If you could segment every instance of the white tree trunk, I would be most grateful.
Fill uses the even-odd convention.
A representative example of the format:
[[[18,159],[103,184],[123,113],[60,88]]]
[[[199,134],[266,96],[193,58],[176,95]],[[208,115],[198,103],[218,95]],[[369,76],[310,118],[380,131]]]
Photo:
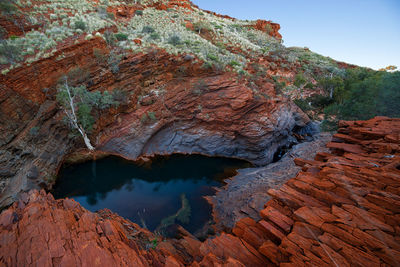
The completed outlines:
[[[70,89],[66,79],[65,84],[65,86],[68,94],[70,107],[71,109],[71,113],[69,113],[65,108],[64,111],[69,119],[73,127],[77,129],[83,138],[85,144],[90,151],[96,150],[95,149],[91,144],[90,140],[85,132],[85,131],[82,126],[78,124],[78,120],[75,112],[74,99],[73,95],[72,97],[71,94]]]
[[[85,144],[90,151],[96,150],[95,149],[91,144],[90,140],[84,132],[83,134],[81,133],[84,140]]]

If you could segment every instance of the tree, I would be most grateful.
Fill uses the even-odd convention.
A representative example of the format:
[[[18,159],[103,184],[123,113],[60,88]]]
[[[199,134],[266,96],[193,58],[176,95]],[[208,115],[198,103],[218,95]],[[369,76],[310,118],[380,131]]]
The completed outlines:
[[[200,21],[195,23],[194,22],[193,27],[194,31],[198,32],[198,34],[201,34],[203,30],[210,30],[209,26],[204,22]]]
[[[4,13],[4,15],[8,15],[13,14],[17,12],[17,8],[15,4],[15,1],[11,0],[0,0],[0,12]]]
[[[102,93],[97,91],[95,92],[89,92],[84,85],[74,87],[69,85],[67,76],[64,76],[61,83],[58,87],[57,100],[65,114],[68,123],[73,129],[77,130],[82,137],[87,148],[91,151],[95,149],[92,145],[88,137],[88,133],[90,133],[95,120],[92,114],[93,107],[99,110],[108,108],[112,105],[117,105],[118,103],[113,99],[112,95],[107,92]]]
[[[0,40],[0,58],[2,58],[6,60],[6,63],[15,64],[20,61],[21,61],[22,57],[21,54],[21,50],[19,46],[8,40]]]
[[[343,79],[337,76],[330,76],[332,77],[321,78],[323,79],[319,80],[319,84],[328,94],[329,92],[329,98],[334,99],[338,102],[342,102],[343,100],[345,91],[344,90],[344,83]]]

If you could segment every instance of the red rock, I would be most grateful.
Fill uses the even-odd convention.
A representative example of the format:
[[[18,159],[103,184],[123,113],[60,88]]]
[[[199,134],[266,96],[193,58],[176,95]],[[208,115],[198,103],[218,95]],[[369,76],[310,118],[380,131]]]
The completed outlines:
[[[400,201],[398,201],[391,199],[387,199],[381,196],[373,194],[368,194],[366,197],[367,200],[371,202],[388,210],[399,213],[400,211]]]
[[[190,22],[186,22],[185,26],[186,26],[187,29],[194,30],[194,27],[192,23]]]
[[[292,219],[284,215],[274,208],[269,206],[263,210],[260,211],[260,216],[266,220],[270,220],[286,232],[289,232],[293,223],[294,223]]]
[[[324,259],[324,261],[335,266],[351,266],[347,260],[341,255],[328,246],[324,244],[320,244],[320,246],[313,246],[311,249],[315,254]]]
[[[165,263],[165,267],[183,267],[184,265],[182,263],[178,262],[176,258],[172,256],[168,256]]]
[[[299,158],[295,158],[294,161],[296,165],[302,167],[306,165],[317,166],[321,164],[322,165],[321,163],[316,161],[310,160],[306,160]]]
[[[332,143],[328,143],[327,146],[328,148],[342,150],[346,152],[354,153],[359,154],[359,153],[363,153],[364,151],[361,146],[352,144],[340,143],[336,143],[330,142]]]
[[[200,250],[203,255],[208,255],[210,252],[220,258],[226,258],[230,257],[233,259],[246,263],[246,265],[255,266],[265,266],[268,262],[257,250],[245,241],[231,235],[224,233],[212,239],[207,239],[201,246]]]
[[[277,265],[282,262],[286,260],[284,256],[279,249],[272,241],[268,240],[262,244],[258,250],[259,252],[265,256],[273,263]]]
[[[311,208],[307,207],[303,207],[295,211],[294,215],[301,220],[305,221],[306,222],[319,228],[326,222],[332,222],[336,220],[335,216],[329,213],[315,207]]]
[[[256,25],[252,26],[256,29],[267,33],[273,37],[277,38],[278,39],[282,39],[282,37],[278,31],[279,31],[280,27],[280,25],[276,23],[272,23],[271,21],[259,20],[257,20]]]
[[[155,238],[152,233],[106,210],[95,213],[88,212],[73,200],[57,200],[43,191],[33,191],[28,194],[22,194],[21,199],[0,214],[0,261],[7,266],[46,265],[74,266],[80,264],[93,266],[100,265],[111,266],[132,263],[138,266],[264,266],[272,264],[283,266],[297,265],[308,266],[363,266],[396,265],[400,258],[400,197],[398,193],[400,173],[396,166],[397,157],[385,157],[385,153],[376,152],[382,149],[382,136],[395,135],[400,131],[400,123],[387,118],[377,118],[367,122],[342,123],[341,133],[346,132],[345,142],[355,142],[352,138],[363,140],[369,138],[371,142],[360,141],[359,146],[365,151],[376,151],[371,154],[336,151],[331,154],[317,155],[320,161],[298,161],[321,169],[317,173],[302,172],[279,189],[270,190],[271,199],[259,213],[264,219],[258,222],[250,218],[241,219],[232,230],[235,236],[223,232],[201,243],[181,228],[183,237],[178,240],[166,240],[150,251],[145,245]],[[378,132],[372,128],[382,126]],[[233,103],[239,110],[242,105]]]
[[[14,222],[18,220],[17,218],[17,214],[12,210],[4,210],[0,215],[0,226],[7,227],[14,223]]]
[[[284,237],[284,235],[281,231],[271,224],[263,220],[262,220],[257,223],[262,227],[262,228],[266,235],[273,241],[277,244],[279,244]]]
[[[358,219],[360,221],[357,226],[362,229],[370,228],[368,230],[372,228],[376,229],[378,228],[384,231],[390,232],[394,232],[394,229],[390,226],[380,220],[368,212],[364,210],[354,206],[350,205],[343,205],[344,209],[352,214],[354,219]],[[365,221],[362,224],[361,221]]]
[[[326,233],[318,239],[322,240],[321,241],[336,251],[346,259],[346,261],[355,266],[379,266],[380,264],[379,259],[360,250],[345,243],[331,235]]]
[[[137,45],[141,45],[142,43],[143,42],[139,39],[134,39],[133,42]]]
[[[314,239],[322,234],[322,231],[318,228],[310,224],[305,223],[301,222],[296,222],[294,225],[293,230],[292,232],[297,234],[305,238],[310,239]]]

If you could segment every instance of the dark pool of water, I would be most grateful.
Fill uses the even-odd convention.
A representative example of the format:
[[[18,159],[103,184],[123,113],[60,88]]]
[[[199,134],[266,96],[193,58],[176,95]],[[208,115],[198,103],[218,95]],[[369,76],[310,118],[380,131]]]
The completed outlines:
[[[56,198],[73,198],[88,210],[95,211],[106,208],[132,221],[153,231],[155,230],[163,233],[167,228],[177,224],[181,225],[190,232],[194,234],[201,232],[211,220],[211,207],[203,197],[215,193],[212,187],[222,186],[224,179],[235,175],[237,169],[251,167],[249,163],[235,159],[206,157],[198,155],[173,155],[166,157],[155,157],[150,163],[143,165],[114,156],[94,161],[68,166],[61,169],[57,182],[52,192]]]

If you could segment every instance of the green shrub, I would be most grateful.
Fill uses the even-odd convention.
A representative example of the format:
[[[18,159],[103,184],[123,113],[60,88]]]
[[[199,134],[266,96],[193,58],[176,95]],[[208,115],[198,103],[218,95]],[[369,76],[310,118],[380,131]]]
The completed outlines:
[[[93,125],[96,119],[92,111],[95,107],[95,109],[104,109],[109,107],[113,104],[113,100],[110,98],[110,94],[107,92],[102,93],[98,91],[90,92],[86,87],[82,85],[75,87],[68,85],[68,80],[65,75],[60,82],[57,88],[58,92],[56,97],[59,104],[65,112],[70,115],[67,118],[70,125],[77,130],[79,128],[81,128],[88,133],[90,133],[93,127]],[[74,99],[73,105],[71,108],[71,99]],[[75,113],[77,121],[74,121]]]
[[[314,95],[306,99],[310,102],[311,102],[312,106],[316,108],[324,108],[332,103],[333,101],[329,96],[325,96],[317,94]]]
[[[230,62],[229,65],[233,67],[238,66],[240,66],[240,63],[234,60]]]
[[[376,116],[400,117],[400,92],[399,88],[400,80],[400,72],[389,73],[373,71],[363,68],[358,68],[354,69],[347,69],[343,79],[342,76],[337,76],[321,79],[319,83],[327,92],[333,96],[332,98],[328,97],[330,102],[326,99],[321,98],[314,100],[313,105],[322,107],[325,106],[324,111],[327,119],[323,121],[321,128],[325,131],[332,131],[337,129],[337,124],[338,120],[365,120],[370,119]]]
[[[153,122],[157,121],[157,116],[156,118],[155,112],[148,112],[143,114],[140,120],[142,121],[140,122],[144,124],[146,123]]]
[[[6,30],[7,29],[4,29],[1,25],[0,28],[0,40],[5,39],[7,37],[8,33]]]
[[[128,39],[128,35],[124,33],[117,33],[116,32],[115,37],[118,41],[126,41]]]
[[[117,40],[114,33],[112,31],[108,30],[106,32],[105,30],[104,37],[105,39],[107,44],[110,46],[114,46]]]
[[[292,101],[299,107],[299,108],[305,112],[311,110],[312,108],[312,107],[306,99],[296,99]]]
[[[146,113],[144,113],[141,117],[141,119],[140,120],[143,125],[145,123],[148,122],[149,119]]]
[[[7,40],[3,40],[5,41],[0,42],[0,55],[1,63],[6,64],[11,63],[9,64],[14,64],[22,60],[23,59],[21,47],[14,43]]]
[[[103,51],[103,50],[97,48],[93,48],[93,55],[95,56],[97,63],[101,65],[107,63],[108,55],[106,55]]]
[[[155,121],[157,121],[157,116],[156,118],[155,112],[148,112],[148,116],[150,120]]]
[[[248,72],[242,69],[238,71],[238,74],[240,78],[243,78],[244,76],[248,76]]]
[[[211,69],[213,65],[211,65],[213,64],[207,61],[206,62],[205,61],[201,67],[203,69]]]
[[[116,102],[115,106],[118,106],[120,104],[127,104],[129,100],[129,96],[127,92],[121,90],[117,88],[112,91],[112,97],[114,101],[115,104]]]
[[[298,87],[300,87],[306,83],[307,81],[307,80],[302,73],[298,73],[295,77],[294,85]]]
[[[304,99],[295,99],[294,102],[300,108],[304,111],[306,112],[306,111],[318,109],[322,109],[326,107],[331,104],[332,104],[333,100],[328,96],[325,96],[316,94]]]
[[[18,9],[17,8],[15,4],[15,1],[11,0],[1,0],[0,3],[0,9],[1,13],[3,13],[7,15],[16,13]]]
[[[283,82],[276,81],[275,84],[275,90],[276,94],[280,94],[282,93],[282,89],[286,87],[286,83],[282,81]]]
[[[150,39],[153,40],[159,40],[161,38],[159,33],[158,32],[154,32],[150,34]]]
[[[115,20],[115,17],[113,13],[109,12],[107,12],[107,18],[113,20]]]
[[[310,82],[308,82],[304,87],[304,88],[309,89],[314,89],[314,84],[313,84]]]
[[[208,54],[207,57],[209,59],[214,61],[218,61],[218,57],[212,54]]]
[[[180,36],[179,36],[175,34],[169,37],[171,38],[168,39],[168,43],[175,46],[182,44],[182,42]]]
[[[146,33],[146,34],[155,32],[155,29],[153,27],[149,26],[143,26],[142,31],[142,33]]]
[[[110,52],[108,59],[108,64],[113,74],[117,74],[119,71],[119,64],[121,60],[122,56],[117,54],[113,51]]]
[[[135,12],[135,16],[136,15],[142,16],[143,14],[143,10],[136,10]]]
[[[86,24],[83,20],[79,20],[75,22],[74,27],[76,29],[81,29],[79,30],[85,31],[86,29]]]

